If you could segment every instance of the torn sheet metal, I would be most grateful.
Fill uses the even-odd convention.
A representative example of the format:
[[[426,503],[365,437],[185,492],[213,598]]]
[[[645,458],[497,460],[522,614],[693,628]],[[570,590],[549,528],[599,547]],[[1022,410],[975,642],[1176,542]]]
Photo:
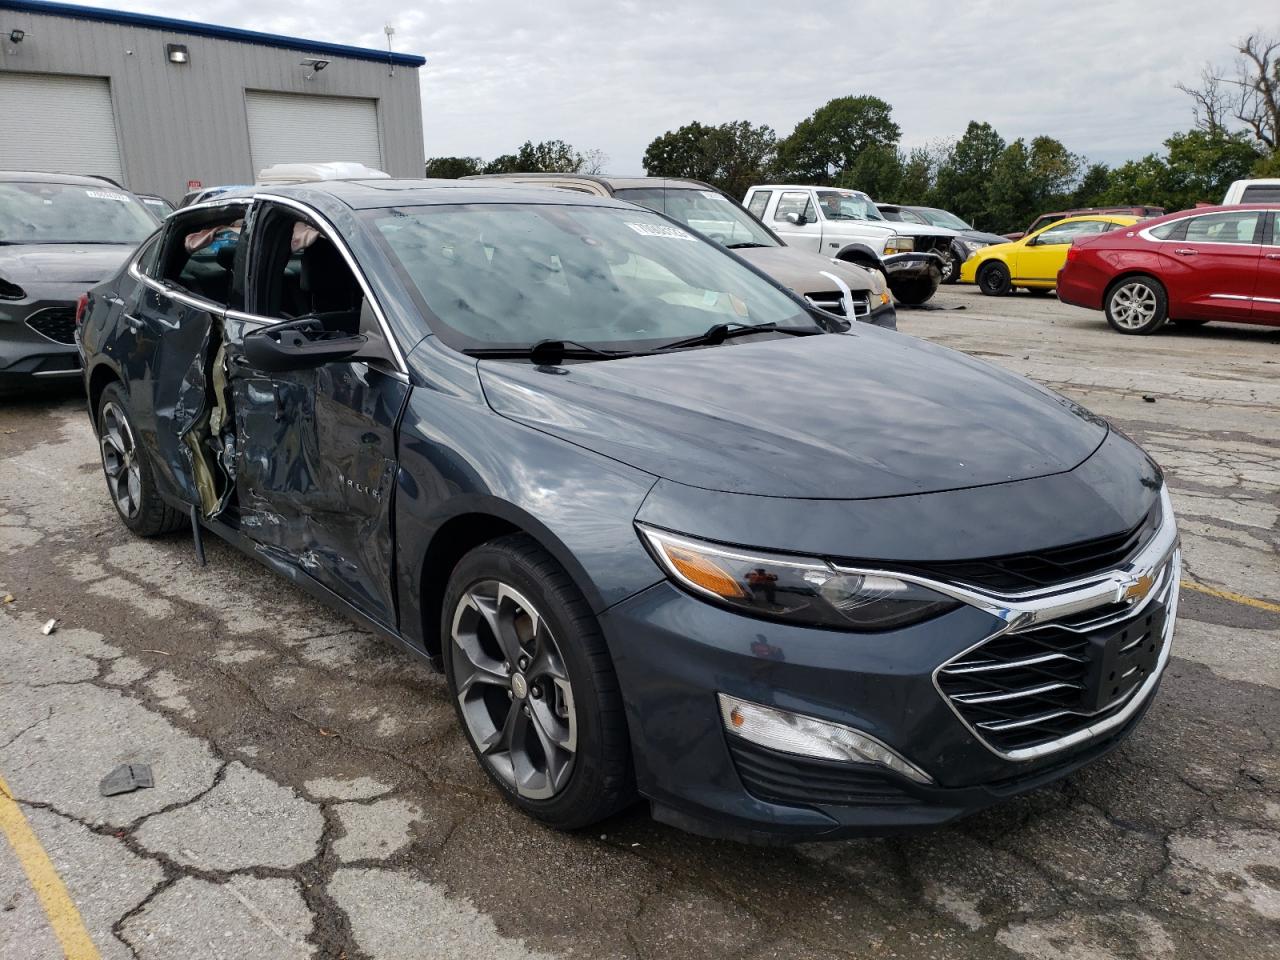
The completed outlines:
[[[150,765],[136,763],[134,764],[122,764],[110,772],[99,784],[100,796],[108,797],[154,787],[154,778]]]

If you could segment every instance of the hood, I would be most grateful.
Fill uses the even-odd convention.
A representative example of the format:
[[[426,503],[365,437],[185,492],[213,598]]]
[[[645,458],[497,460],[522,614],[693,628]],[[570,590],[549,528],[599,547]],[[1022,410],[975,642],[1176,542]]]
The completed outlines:
[[[132,244],[28,244],[24,245],[0,245],[0,277],[17,284],[30,283],[96,283],[115,273],[137,246]]]
[[[837,285],[822,273],[834,274],[842,279],[852,291],[872,291],[875,286],[870,273],[851,264],[835,262],[818,254],[791,247],[778,246],[737,249],[732,251],[781,284],[801,294],[833,290]]]
[[[719,346],[660,355],[541,368],[522,363],[480,360],[478,370],[488,402],[497,413],[665,479],[710,490],[791,498],[856,499],[907,495],[1023,480],[1070,470],[1090,456],[1108,434],[1106,424],[1068,400],[1013,375],[936,345],[860,326],[848,334],[729,341]]]
[[[906,222],[891,222],[887,224],[893,228],[895,232],[903,236],[932,236],[955,237],[960,233],[953,229]]]
[[[998,244],[1008,242],[1008,238],[1004,236],[977,230],[962,231],[960,235],[963,239],[980,242],[988,244]]]

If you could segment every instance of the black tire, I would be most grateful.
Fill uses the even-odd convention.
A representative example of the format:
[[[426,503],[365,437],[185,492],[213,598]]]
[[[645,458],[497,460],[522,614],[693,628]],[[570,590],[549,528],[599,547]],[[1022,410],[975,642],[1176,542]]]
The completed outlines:
[[[1012,290],[1011,276],[1008,269],[1004,264],[997,261],[984,264],[978,271],[976,278],[977,284],[982,293],[989,296],[1007,296]]]
[[[139,536],[150,537],[174,532],[189,524],[189,518],[182,512],[168,505],[159,495],[148,450],[136,440],[138,433],[130,417],[123,389],[117,382],[107,386],[100,397],[96,413],[99,439],[100,454],[111,500],[125,526]],[[126,446],[130,448],[128,457],[123,456]],[[118,470],[113,476],[113,466]]]
[[[918,306],[930,300],[936,292],[937,285],[928,279],[910,281],[898,280],[892,290],[894,296],[898,303],[909,306]]]
[[[954,254],[950,254],[947,258],[949,269],[944,270],[941,282],[948,285],[958,283],[962,264],[962,260]]]
[[[619,684],[600,627],[588,604],[562,567],[530,536],[515,533],[479,546],[464,556],[452,572],[445,593],[441,624],[441,645],[446,676],[459,723],[481,767],[509,801],[531,817],[559,830],[575,830],[591,825],[624,809],[636,799],[630,744]],[[546,797],[529,797],[512,782],[518,779],[516,749],[486,755],[472,729],[475,716],[497,728],[503,704],[502,688],[490,679],[470,686],[481,691],[465,705],[459,694],[461,672],[494,674],[475,670],[476,658],[469,659],[453,636],[456,621],[461,635],[476,598],[491,584],[505,585],[521,601],[528,601],[550,632],[550,649],[557,654],[571,690],[568,730],[577,740],[565,781]],[[559,699],[563,691],[542,683],[533,672],[547,645],[546,634],[531,633],[523,648],[529,655],[529,679],[522,664],[509,672],[505,698],[511,711],[521,709],[527,736],[539,733],[531,709],[553,710],[552,697]],[[469,641],[492,641],[486,649],[496,652],[504,649],[482,617]],[[501,611],[505,602],[520,612],[510,593],[500,596],[493,610]],[[546,759],[545,740],[537,736],[527,742]],[[553,778],[549,771],[542,786],[551,791]],[[520,678],[518,695],[512,694],[517,673]]]
[[[1167,295],[1163,286],[1156,278],[1146,275],[1132,275],[1120,279],[1109,288],[1104,297],[1104,312],[1111,327],[1119,333],[1127,335],[1149,335],[1158,330],[1167,320]]]

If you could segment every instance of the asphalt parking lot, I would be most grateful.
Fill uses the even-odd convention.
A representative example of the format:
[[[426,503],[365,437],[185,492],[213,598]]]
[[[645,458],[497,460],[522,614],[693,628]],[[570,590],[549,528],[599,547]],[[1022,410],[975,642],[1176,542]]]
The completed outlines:
[[[0,407],[0,597],[0,699],[0,824],[13,828],[16,808],[43,850],[0,842],[0,957],[208,958],[307,957],[388,960],[465,957],[716,958],[1025,958],[1039,960],[1280,957],[1280,329],[1218,326],[1131,339],[1112,334],[1099,316],[1040,297],[983,298],[974,288],[951,288],[935,298],[939,309],[900,312],[900,328],[1023,373],[1092,407],[1142,443],[1168,472],[1185,544],[1185,581],[1174,657],[1155,706],[1125,747],[1070,780],[937,832],[900,838],[760,849],[698,839],[652,823],[640,806],[587,835],[555,835],[519,815],[487,785],[456,727],[442,679],[325,611],[263,568],[209,538],[207,568],[196,566],[188,536],[144,542],[127,534],[106,498],[89,420],[75,397]],[[119,762],[150,763],[155,788],[103,799],[97,782]],[[81,929],[97,952],[70,953]]]

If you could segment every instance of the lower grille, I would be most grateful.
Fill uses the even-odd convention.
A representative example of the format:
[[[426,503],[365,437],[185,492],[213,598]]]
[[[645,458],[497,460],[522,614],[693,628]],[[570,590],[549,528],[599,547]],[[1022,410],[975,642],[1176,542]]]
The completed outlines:
[[[805,294],[805,298],[816,307],[839,316],[846,316],[846,312],[843,294],[838,291]],[[851,292],[854,318],[863,317],[870,313],[869,295],[865,292],[856,292]]]
[[[866,764],[847,763],[806,758],[764,748],[731,734],[728,738],[730,752],[743,785],[749,793],[761,800],[791,805],[829,804],[834,805],[900,805],[918,802],[916,798],[902,788],[897,780]]]
[[[25,324],[46,338],[58,343],[74,345],[75,319],[74,307],[54,307],[36,311],[26,318]]]
[[[1052,743],[1118,713],[1158,667],[1165,640],[1165,629],[1174,577],[1171,564],[1164,569],[1156,597],[1132,612],[1109,604],[1019,631],[998,635],[939,668],[936,684],[960,717],[992,750],[1007,753]]]

